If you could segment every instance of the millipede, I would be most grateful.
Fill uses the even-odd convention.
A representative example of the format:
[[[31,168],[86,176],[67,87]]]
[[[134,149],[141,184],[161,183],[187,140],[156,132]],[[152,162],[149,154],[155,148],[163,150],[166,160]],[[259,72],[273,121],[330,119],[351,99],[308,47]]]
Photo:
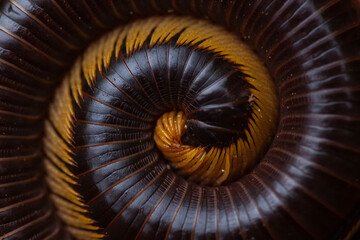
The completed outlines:
[[[355,0],[57,0],[0,0],[0,240],[81,239],[87,240],[184,239],[303,240],[307,239],[360,240],[360,2]]]

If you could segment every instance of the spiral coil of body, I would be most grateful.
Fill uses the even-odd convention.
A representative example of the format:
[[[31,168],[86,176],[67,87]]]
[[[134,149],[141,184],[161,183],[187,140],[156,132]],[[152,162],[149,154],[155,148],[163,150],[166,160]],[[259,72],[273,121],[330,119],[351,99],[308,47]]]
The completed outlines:
[[[278,94],[280,109],[278,128],[270,148],[253,170],[234,183],[222,188],[210,188],[208,192],[196,185],[193,196],[186,186],[179,191],[172,187],[181,183],[188,187],[186,180],[176,180],[175,175],[151,182],[156,183],[164,182],[167,187],[158,191],[172,194],[170,198],[159,196],[156,207],[166,203],[169,208],[152,208],[163,212],[158,217],[157,226],[138,228],[131,225],[142,225],[144,219],[128,222],[127,232],[97,224],[99,220],[90,223],[99,238],[124,234],[130,239],[144,237],[178,239],[192,237],[196,239],[210,238],[239,239],[326,239],[352,237],[358,228],[360,192],[359,187],[360,158],[359,117],[360,107],[359,102],[360,24],[356,1],[337,0],[329,1],[172,1],[74,1],[8,0],[0,3],[0,182],[0,235],[2,239],[65,239],[74,234],[58,216],[57,210],[65,201],[50,199],[44,178],[42,139],[44,132],[44,120],[53,111],[62,111],[61,104],[56,110],[47,109],[56,85],[75,62],[77,57],[89,43],[102,34],[118,25],[154,15],[189,15],[200,18],[206,18],[236,34],[252,47],[264,62],[273,78]],[[197,216],[197,221],[178,211],[180,202]],[[82,101],[73,94],[63,101]],[[63,141],[71,132],[56,132],[61,136]],[[142,214],[144,209],[134,207],[136,214]],[[71,84],[70,89],[79,89]],[[52,187],[58,186],[47,182]]]

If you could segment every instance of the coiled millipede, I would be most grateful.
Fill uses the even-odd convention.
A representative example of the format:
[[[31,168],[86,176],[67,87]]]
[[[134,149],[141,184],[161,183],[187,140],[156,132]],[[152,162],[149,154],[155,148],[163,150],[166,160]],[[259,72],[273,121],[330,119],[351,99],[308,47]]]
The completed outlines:
[[[76,0],[2,0],[0,7],[0,239],[293,239],[360,239],[360,5],[358,0]]]

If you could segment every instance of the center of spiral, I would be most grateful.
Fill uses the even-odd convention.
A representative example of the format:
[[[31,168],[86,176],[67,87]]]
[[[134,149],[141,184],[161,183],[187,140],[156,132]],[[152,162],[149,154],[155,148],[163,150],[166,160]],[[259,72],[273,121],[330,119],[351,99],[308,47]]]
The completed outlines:
[[[182,137],[185,133],[187,128],[186,122],[186,118],[183,112],[170,111],[164,114],[157,120],[154,135],[154,139],[157,145],[157,146],[173,168],[177,169],[180,175],[188,177],[190,181],[198,182],[204,185],[220,185],[229,177],[230,173],[231,161],[234,156],[231,151],[231,147],[225,148],[214,147],[208,150],[204,147],[187,145],[182,143]]]
[[[232,143],[226,147],[212,146],[214,147],[194,146],[186,144],[181,140],[188,128],[185,114],[181,111],[171,111],[162,115],[157,121],[154,133],[154,139],[158,148],[169,162],[170,166],[177,170],[178,174],[188,178],[188,180],[204,185],[211,185],[218,186],[231,179],[236,175],[243,173],[245,169],[252,165],[254,159],[243,154],[243,147],[241,139]]]

